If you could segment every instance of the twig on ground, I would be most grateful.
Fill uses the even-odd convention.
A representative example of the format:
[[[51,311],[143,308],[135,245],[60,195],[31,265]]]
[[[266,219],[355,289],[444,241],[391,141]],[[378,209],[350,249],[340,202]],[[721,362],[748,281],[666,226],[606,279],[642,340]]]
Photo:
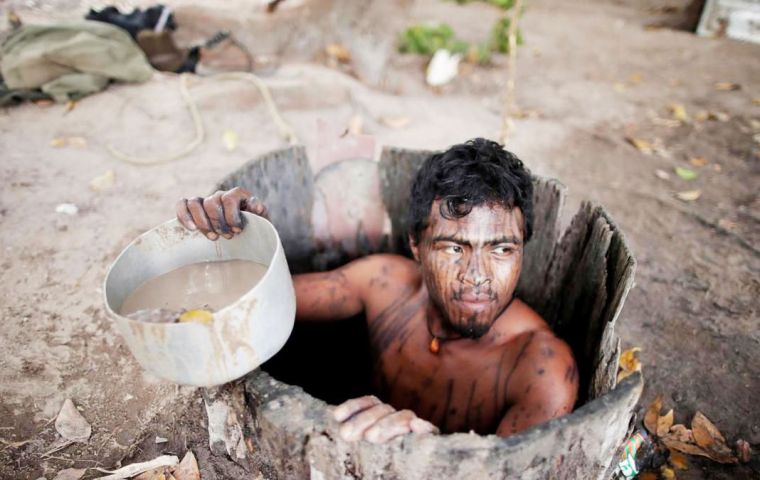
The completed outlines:
[[[515,0],[512,8],[510,22],[508,30],[508,41],[509,47],[507,67],[507,80],[504,98],[504,102],[500,140],[501,145],[506,145],[509,138],[512,125],[512,111],[514,107],[515,83],[516,58],[517,48],[517,35],[519,18],[522,8],[522,0]]]

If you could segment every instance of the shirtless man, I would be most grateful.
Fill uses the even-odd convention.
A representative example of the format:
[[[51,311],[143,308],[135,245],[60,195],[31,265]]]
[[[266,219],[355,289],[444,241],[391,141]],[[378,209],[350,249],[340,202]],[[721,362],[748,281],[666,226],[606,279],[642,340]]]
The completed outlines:
[[[379,398],[371,396],[348,400],[333,411],[343,438],[381,443],[406,433],[467,432],[508,436],[571,411],[577,398],[578,382],[577,368],[569,346],[554,335],[544,320],[530,307],[514,296],[521,270],[524,246],[532,232],[532,185],[529,172],[517,158],[492,141],[476,139],[428,158],[417,175],[411,191],[409,240],[414,260],[396,254],[372,254],[329,272],[294,275],[297,304],[296,321],[332,321],[366,313],[375,368],[374,380]],[[205,198],[183,199],[177,203],[177,218],[187,228],[203,232],[209,239],[229,238],[242,230],[241,209],[266,217],[266,207],[240,187]]]

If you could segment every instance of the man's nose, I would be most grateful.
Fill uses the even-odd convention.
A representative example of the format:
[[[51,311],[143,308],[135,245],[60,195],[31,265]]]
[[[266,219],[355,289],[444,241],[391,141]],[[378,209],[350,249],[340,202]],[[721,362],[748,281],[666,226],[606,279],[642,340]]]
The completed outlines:
[[[491,281],[487,273],[487,266],[484,264],[482,255],[478,254],[473,254],[470,258],[462,275],[461,280],[465,283],[471,284],[474,286],[478,286],[486,282]]]

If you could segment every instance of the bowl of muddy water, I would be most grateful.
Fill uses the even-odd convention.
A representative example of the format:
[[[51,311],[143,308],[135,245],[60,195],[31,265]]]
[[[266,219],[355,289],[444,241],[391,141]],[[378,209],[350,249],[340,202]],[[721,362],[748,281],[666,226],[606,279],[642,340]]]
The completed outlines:
[[[277,231],[266,219],[244,212],[246,227],[231,240],[221,238],[213,243],[199,233],[185,230],[176,219],[164,223],[138,237],[119,255],[107,273],[103,289],[106,312],[124,338],[129,348],[142,367],[160,378],[183,385],[210,386],[223,384],[249,373],[280,350],[292,332],[295,315],[295,296],[292,280]]]

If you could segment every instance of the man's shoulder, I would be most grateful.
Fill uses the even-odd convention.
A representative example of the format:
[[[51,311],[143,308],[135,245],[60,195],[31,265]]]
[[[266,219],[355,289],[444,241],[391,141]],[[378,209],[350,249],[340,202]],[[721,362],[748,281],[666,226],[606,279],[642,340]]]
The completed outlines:
[[[556,355],[560,359],[572,358],[572,350],[566,342],[556,335],[546,321],[532,308],[523,301],[516,299],[505,314],[508,315],[506,319],[511,330],[509,337],[510,346],[519,345],[524,346],[526,355],[532,355],[538,353],[550,359]]]
[[[419,270],[417,262],[401,255],[389,253],[380,253],[368,255],[352,261],[350,265],[372,274],[391,276],[397,279],[405,277],[415,277],[419,276]]]

